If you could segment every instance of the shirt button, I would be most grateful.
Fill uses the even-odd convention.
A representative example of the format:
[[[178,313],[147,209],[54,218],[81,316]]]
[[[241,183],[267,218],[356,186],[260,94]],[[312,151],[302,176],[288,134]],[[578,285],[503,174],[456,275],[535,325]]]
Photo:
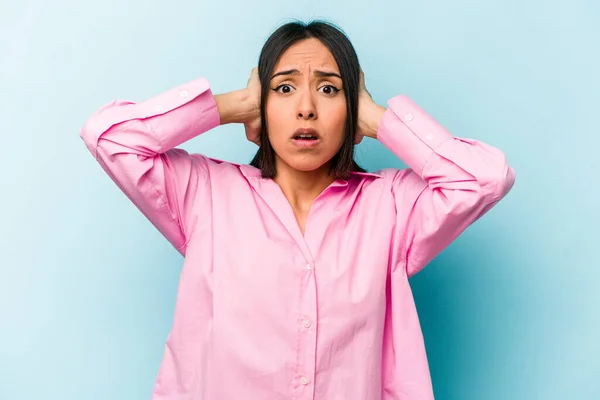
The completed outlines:
[[[429,133],[425,136],[426,140],[430,141],[433,140],[434,136],[432,133]]]
[[[163,108],[161,107],[163,106],[156,104],[158,105],[154,105],[154,111],[157,112],[161,112]]]
[[[311,264],[307,264],[306,267],[307,269],[311,270],[312,268]]]
[[[189,94],[188,93],[186,90],[182,90],[180,93],[180,97],[184,98],[188,97]]]
[[[412,114],[408,114],[407,113],[406,118],[408,121],[412,121],[413,120],[413,116]]]
[[[303,321],[303,325],[305,328],[309,328],[311,326],[311,322],[307,319],[304,319]]]
[[[307,385],[309,383],[309,379],[307,377],[303,376],[300,379],[300,383],[303,385]]]

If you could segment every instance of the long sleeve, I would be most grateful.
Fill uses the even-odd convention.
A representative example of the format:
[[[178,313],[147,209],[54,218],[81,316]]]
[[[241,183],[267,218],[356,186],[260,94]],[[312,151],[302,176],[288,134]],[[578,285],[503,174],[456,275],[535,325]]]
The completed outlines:
[[[191,155],[176,146],[219,125],[219,114],[207,80],[201,78],[175,88],[141,103],[119,100],[114,101],[97,110],[86,122],[79,133],[89,150],[109,176],[150,221],[173,245],[178,251],[184,254],[192,221],[202,217],[194,214],[197,202],[210,202],[210,195],[208,159],[200,155]]]
[[[388,101],[389,108],[384,115],[378,133],[378,139],[410,167],[396,173],[392,186],[396,206],[398,237],[397,249],[400,259],[399,265],[405,265],[407,275],[411,276],[418,272],[470,225],[487,212],[509,192],[515,182],[515,172],[508,164],[505,156],[500,150],[479,141],[455,137],[430,115],[404,94]]]

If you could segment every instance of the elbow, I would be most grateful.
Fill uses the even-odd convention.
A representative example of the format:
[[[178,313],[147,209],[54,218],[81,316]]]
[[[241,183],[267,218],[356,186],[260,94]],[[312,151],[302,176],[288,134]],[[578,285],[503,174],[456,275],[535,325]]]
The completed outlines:
[[[487,154],[486,158],[480,157],[477,163],[471,163],[468,174],[462,175],[462,179],[453,179],[450,184],[435,188],[437,202],[436,207],[443,219],[455,217],[466,218],[465,221],[473,221],[487,212],[509,193],[515,182],[515,171],[508,163],[503,153],[495,152],[491,155]]]
[[[113,101],[96,110],[85,122],[79,131],[79,135],[91,153],[96,157],[97,155],[97,150],[100,137],[115,123],[112,110],[117,110],[120,105],[120,101]]]
[[[516,179],[516,174],[514,170],[511,166],[507,165],[507,168],[501,179],[500,178],[497,182],[498,187],[497,192],[498,200],[508,194],[513,187]]]
[[[509,193],[514,186],[516,175],[514,170],[508,163],[503,153],[499,156],[492,159],[488,159],[486,163],[479,164],[478,168],[473,168],[471,173],[470,180],[464,183],[463,191],[461,189],[460,199],[465,203],[460,206],[465,209],[476,210],[492,206],[497,203]]]
[[[84,142],[88,148],[93,147],[97,144],[97,140],[101,133],[95,129],[98,125],[95,121],[96,116],[92,116],[85,122],[79,131],[79,136]]]
[[[467,221],[473,221],[478,219],[485,214],[502,200],[510,191],[514,185],[515,179],[515,170],[506,164],[505,168],[490,172],[484,179],[479,178],[479,183],[470,189],[472,190],[459,191],[452,199],[447,206],[445,215],[457,215],[468,216]]]
[[[94,157],[97,157],[97,152],[98,140],[101,134],[97,129],[98,125],[95,120],[98,117],[92,116],[86,121],[79,131],[79,136],[83,141],[88,150],[91,152]]]
[[[515,182],[516,176],[514,169],[508,164],[506,157],[502,154],[498,161],[489,167],[480,182],[481,187],[482,189],[480,193],[483,198],[486,202],[495,203],[499,201],[509,193],[513,187]]]

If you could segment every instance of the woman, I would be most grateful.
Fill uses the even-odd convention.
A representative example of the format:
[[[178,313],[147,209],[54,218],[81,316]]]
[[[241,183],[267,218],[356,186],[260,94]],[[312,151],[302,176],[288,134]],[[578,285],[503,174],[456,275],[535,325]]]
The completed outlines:
[[[375,103],[366,89],[355,51],[343,32],[325,22],[291,23],[281,26],[266,42],[245,89],[213,96],[206,78],[195,80],[144,102],[115,101],[97,111],[82,128],[81,137],[106,172],[143,213],[185,257],[172,329],[152,397],[157,400],[243,400],[316,399],[320,400],[433,399],[424,343],[408,280],[464,230],[500,200],[513,186],[514,174],[501,151],[477,141],[455,137],[404,94],[389,100],[387,109]],[[221,124],[244,123],[248,139],[260,145],[251,166],[215,160],[200,154],[189,154],[176,146]],[[379,140],[408,165],[407,169],[366,173],[353,160],[354,145],[365,136]]]

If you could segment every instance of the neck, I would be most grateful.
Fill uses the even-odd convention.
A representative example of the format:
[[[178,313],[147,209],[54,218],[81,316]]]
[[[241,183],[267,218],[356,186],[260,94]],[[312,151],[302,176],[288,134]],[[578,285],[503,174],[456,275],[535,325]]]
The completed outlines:
[[[312,171],[298,171],[280,162],[276,167],[277,173],[274,180],[280,187],[291,206],[296,210],[303,212],[308,212],[314,201],[336,178],[329,174],[329,163],[316,170]]]

